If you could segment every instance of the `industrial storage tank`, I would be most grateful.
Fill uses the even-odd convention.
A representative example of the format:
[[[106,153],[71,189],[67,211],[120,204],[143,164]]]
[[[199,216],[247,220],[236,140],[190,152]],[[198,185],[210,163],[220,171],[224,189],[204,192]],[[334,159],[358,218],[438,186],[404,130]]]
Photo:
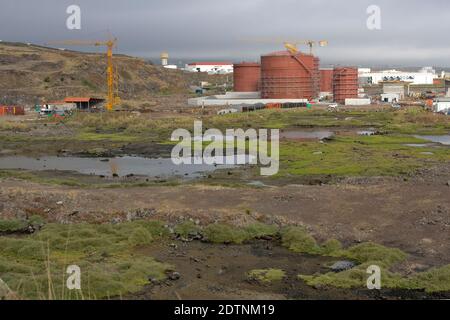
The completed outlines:
[[[234,72],[233,76],[234,80],[234,92],[254,92],[259,91],[259,86],[261,74],[261,67],[259,63],[253,62],[243,62],[238,64],[234,64]]]
[[[288,51],[283,51],[261,56],[261,94],[262,98],[271,99],[312,99],[317,97],[319,92],[319,80],[320,76],[319,69],[319,59],[312,55],[300,53],[293,55]]]
[[[358,69],[355,67],[335,67],[333,73],[333,91],[334,101],[340,103],[345,103],[345,99],[352,98],[358,98]]]
[[[333,90],[333,68],[321,68],[320,71],[320,92],[330,92],[330,94]]]

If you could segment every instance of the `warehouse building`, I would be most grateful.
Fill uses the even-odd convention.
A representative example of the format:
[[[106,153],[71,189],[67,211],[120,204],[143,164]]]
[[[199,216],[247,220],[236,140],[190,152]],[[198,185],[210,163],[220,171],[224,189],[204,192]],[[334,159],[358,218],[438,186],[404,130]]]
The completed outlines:
[[[92,108],[96,108],[100,103],[104,102],[104,99],[91,97],[66,97],[63,102],[67,104],[74,104],[78,110],[88,110]]]
[[[211,74],[222,74],[233,73],[233,63],[231,62],[195,62],[186,65],[184,70],[191,72],[205,72]]]
[[[405,81],[410,82],[417,85],[426,84],[433,85],[434,78],[436,78],[436,75],[426,70],[422,70],[422,72],[406,72],[395,70],[389,70],[373,72],[374,71],[365,72],[360,69],[358,73],[358,76],[362,85],[369,84],[377,84],[381,82],[390,81]]]
[[[433,108],[435,112],[443,112],[448,113],[450,110],[450,97],[447,97],[443,98],[439,98],[435,100],[433,104]]]
[[[399,100],[403,99],[409,95],[410,82],[400,81],[384,81],[379,83],[382,85],[382,93],[385,95],[393,95],[397,96]]]

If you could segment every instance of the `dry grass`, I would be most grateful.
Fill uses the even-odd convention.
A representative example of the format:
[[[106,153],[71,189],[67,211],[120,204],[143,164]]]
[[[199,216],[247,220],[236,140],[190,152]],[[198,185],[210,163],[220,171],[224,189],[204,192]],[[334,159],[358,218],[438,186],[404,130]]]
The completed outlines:
[[[3,119],[0,118],[0,131],[4,131],[21,132],[27,132],[31,130],[30,126],[27,124],[21,122],[15,121],[11,121]]]

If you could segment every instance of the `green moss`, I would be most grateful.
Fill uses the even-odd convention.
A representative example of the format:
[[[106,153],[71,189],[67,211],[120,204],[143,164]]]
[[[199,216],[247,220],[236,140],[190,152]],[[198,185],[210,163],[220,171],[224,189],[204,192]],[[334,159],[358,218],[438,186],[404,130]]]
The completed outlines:
[[[153,241],[153,238],[150,232],[146,229],[142,227],[139,227],[132,231],[132,232],[128,238],[129,243],[134,246],[144,245],[149,244]]]
[[[343,251],[341,255],[346,257],[357,262],[362,263],[369,261],[383,261],[385,265],[390,266],[403,261],[407,258],[407,254],[396,248],[388,248],[384,246],[374,243],[368,242],[353,246],[348,249]]]
[[[155,238],[164,237],[169,233],[162,222],[156,221],[137,221],[120,224],[107,224],[97,225],[84,223],[71,225],[47,224],[39,232],[22,238],[0,237],[0,275],[22,298],[48,299],[48,274],[50,274],[52,298],[79,299],[88,297],[95,298],[107,298],[138,291],[147,283],[149,277],[160,279],[165,278],[165,270],[173,268],[166,264],[157,262],[152,258],[136,252],[134,247],[149,244]],[[72,264],[80,266],[82,273],[82,291],[67,291],[62,285],[62,279],[66,278],[65,268]]]
[[[177,235],[183,238],[189,238],[189,236],[195,235],[199,233],[200,231],[200,227],[195,224],[194,222],[190,221],[186,221],[179,224],[177,225],[174,230]]]
[[[229,225],[223,224],[212,224],[207,226],[204,230],[204,234],[209,241],[215,243],[231,243],[240,244],[249,238],[248,237],[247,233],[243,230]]]
[[[79,140],[86,141],[101,141],[122,142],[131,142],[136,140],[136,137],[132,136],[122,133],[105,133],[85,132],[80,132],[75,138]]]
[[[27,221],[20,220],[16,219],[13,219],[9,220],[0,220],[0,232],[13,232],[22,230],[27,228],[28,224]]]
[[[258,269],[252,270],[247,274],[248,278],[252,280],[256,280],[265,283],[269,283],[277,281],[281,281],[285,276],[285,272],[283,270],[279,269],[274,269],[270,268],[272,269]]]
[[[388,271],[383,265],[383,262],[377,261],[372,261],[361,264],[354,268],[344,271],[336,273],[332,272],[320,275],[299,275],[299,279],[304,280],[308,285],[317,287],[320,286],[326,286],[344,288],[367,288],[367,280],[370,275],[367,271],[367,268],[372,265],[380,266],[381,270],[381,279],[382,287],[395,287],[396,285],[400,285],[401,277]]]
[[[280,172],[274,177],[313,176],[320,176],[329,175],[334,177],[353,176],[375,176],[398,175],[411,173],[423,166],[450,160],[450,150],[446,148],[416,148],[405,145],[427,142],[410,136],[392,135],[384,136],[338,137],[325,143],[313,142],[305,142],[281,141],[280,146]],[[423,155],[424,151],[431,151],[433,154]]]
[[[43,226],[45,223],[45,219],[38,215],[32,215],[34,216],[29,217],[28,222],[30,225],[35,226]]]
[[[321,252],[320,246],[316,242],[314,238],[310,235],[308,233],[304,228],[300,227],[289,227],[282,231],[281,235],[282,239],[282,245],[290,250],[300,253],[317,254]]]
[[[248,225],[244,228],[245,232],[247,232],[249,238],[260,238],[264,236],[273,236],[277,235],[278,231],[278,227],[274,225],[269,225],[261,223],[256,223]]]
[[[44,225],[45,222],[43,218],[37,215],[33,215],[26,220],[14,219],[0,219],[0,232],[4,232],[9,233],[25,231],[30,226],[34,227],[35,229],[40,227]]]
[[[367,288],[367,280],[370,275],[366,269],[371,265],[376,265],[380,267],[381,271],[381,288],[418,290],[424,290],[428,293],[450,291],[450,265],[437,268],[433,268],[427,271],[416,273],[408,277],[389,271],[389,266],[382,261],[371,261],[362,264],[352,269],[337,273],[331,272],[325,274],[307,275],[299,275],[299,279],[304,280],[308,285],[317,287],[322,286],[345,288]]]
[[[414,275],[407,281],[408,288],[417,289],[425,289],[425,291],[430,292],[450,291],[450,264],[445,266],[431,269],[425,272],[421,272]]]
[[[342,246],[341,242],[335,239],[331,239],[326,241],[322,244],[321,252],[322,254],[330,256],[335,256],[341,254],[342,250]]]
[[[167,237],[170,233],[164,222],[156,220],[147,221],[143,220],[139,221],[137,221],[127,224],[133,228],[134,224],[141,226],[150,232],[151,236],[155,238]]]

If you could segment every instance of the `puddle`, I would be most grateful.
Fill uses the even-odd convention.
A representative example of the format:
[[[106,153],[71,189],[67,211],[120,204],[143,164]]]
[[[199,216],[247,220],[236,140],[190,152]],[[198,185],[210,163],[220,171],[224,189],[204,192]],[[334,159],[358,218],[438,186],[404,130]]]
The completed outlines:
[[[334,132],[326,130],[286,130],[281,132],[280,133],[280,138],[282,139],[295,140],[321,140],[323,139],[332,137],[334,134]]]
[[[450,135],[415,135],[414,137],[422,139],[436,143],[439,143],[445,145],[450,145]]]
[[[378,134],[377,130],[372,128],[366,129],[349,129],[339,130],[335,132],[328,130],[319,130],[297,129],[288,129],[280,132],[280,138],[284,139],[293,140],[321,140],[332,137],[336,135],[352,135],[356,134],[362,136],[370,136]]]
[[[415,144],[411,143],[413,144],[404,144],[404,146],[413,147],[422,148],[426,147],[430,147],[431,145],[426,143],[424,144]]]
[[[248,185],[256,187],[267,187],[269,186],[264,183],[260,181],[256,180],[254,181],[250,181],[248,184]]]
[[[237,165],[225,164],[212,165],[206,164],[189,164],[175,165],[170,158],[155,159],[129,156],[112,158],[92,158],[70,157],[58,157],[52,156],[37,158],[18,156],[12,157],[0,157],[0,169],[19,169],[39,171],[49,170],[73,171],[83,174],[103,176],[111,176],[115,173],[119,176],[136,175],[152,177],[168,177],[173,176],[198,177],[207,172],[211,172],[220,169],[233,168]],[[225,163],[233,163],[232,160],[241,160],[237,163],[249,164],[249,157],[244,155],[236,156],[224,156]],[[190,161],[194,158],[186,158]]]

